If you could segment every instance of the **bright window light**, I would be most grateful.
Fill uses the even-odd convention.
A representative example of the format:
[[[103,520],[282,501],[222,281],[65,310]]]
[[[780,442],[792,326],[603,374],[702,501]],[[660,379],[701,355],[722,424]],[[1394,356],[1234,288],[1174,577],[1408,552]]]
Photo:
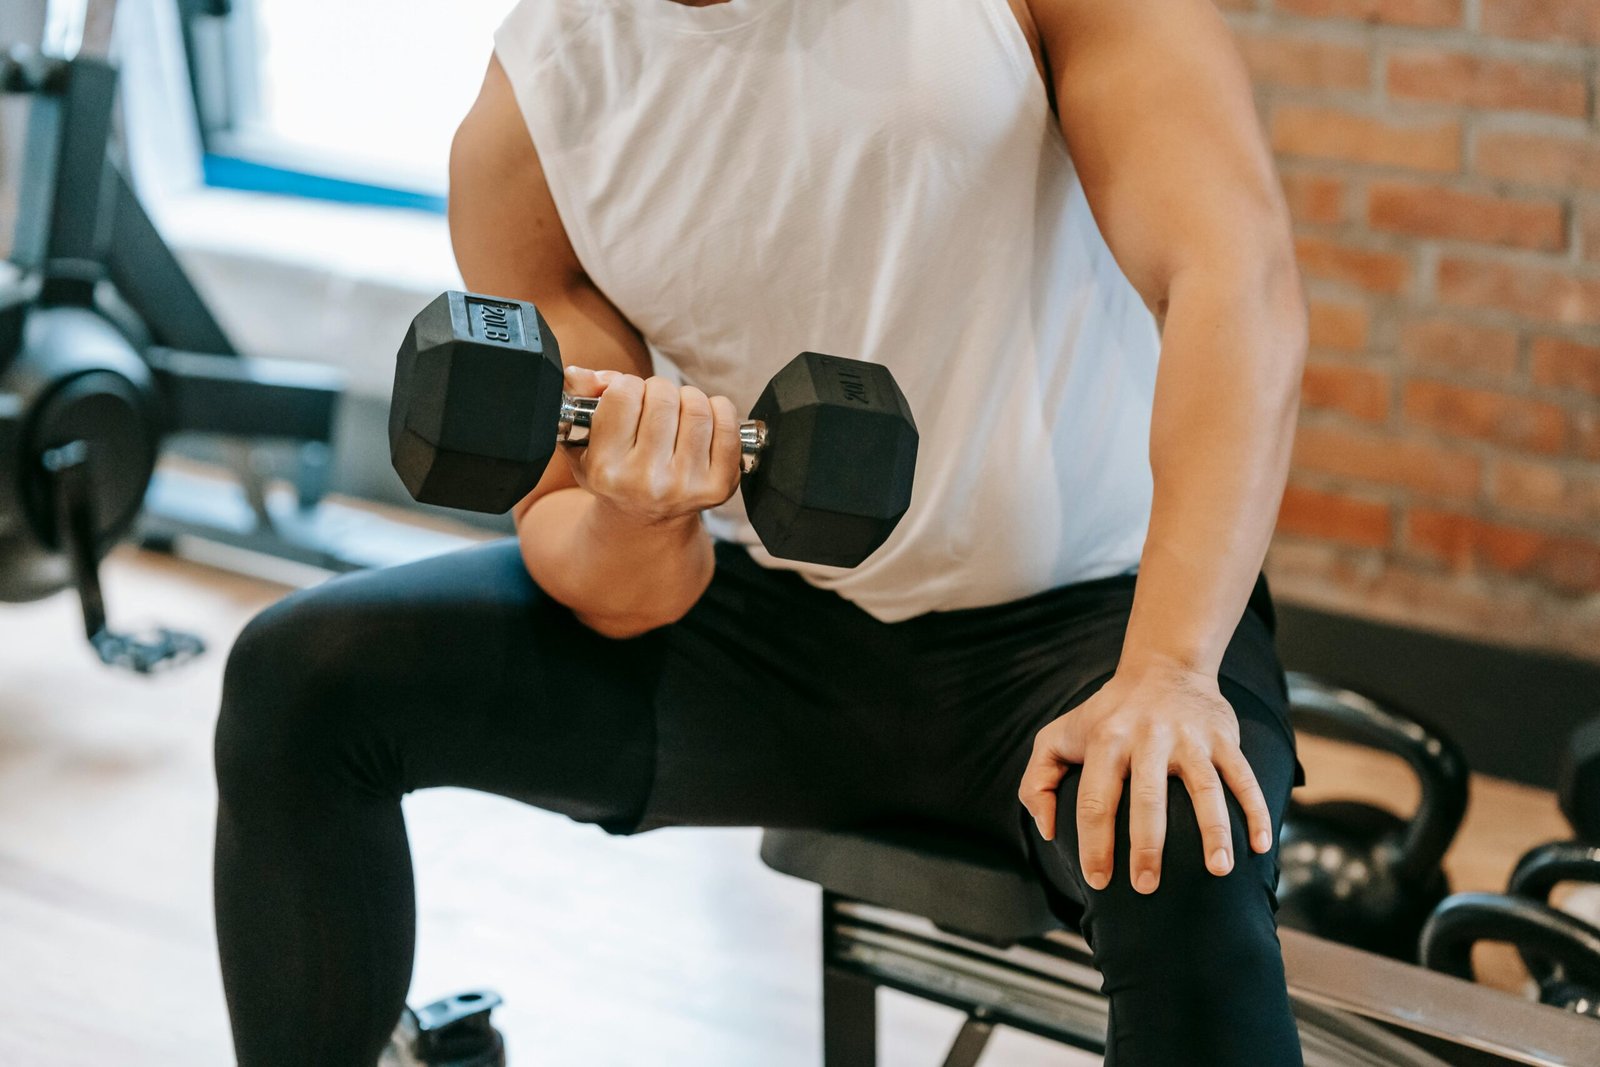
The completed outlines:
[[[238,131],[250,152],[298,169],[433,192],[445,190],[449,144],[454,131],[476,95],[492,49],[492,33],[511,8],[511,0],[256,0],[238,6],[234,16],[251,18],[257,70],[252,111]]]

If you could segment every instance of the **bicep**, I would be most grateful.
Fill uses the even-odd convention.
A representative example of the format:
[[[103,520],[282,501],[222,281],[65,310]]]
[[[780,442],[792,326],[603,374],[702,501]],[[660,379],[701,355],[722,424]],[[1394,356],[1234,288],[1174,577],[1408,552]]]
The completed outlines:
[[[1263,270],[1267,251],[1274,257],[1289,247],[1288,217],[1268,147],[1256,115],[1250,79],[1224,20],[1209,0],[1030,0],[1048,60],[1061,127],[1096,220],[1125,274],[1153,307],[1163,301],[1172,276],[1192,262],[1214,270]]]
[[[469,290],[534,302],[558,339],[564,362],[594,369],[613,369],[643,376],[650,374],[650,357],[640,334],[586,277],[557,211],[535,149],[503,68],[492,58],[479,97],[455,134],[450,159],[449,227],[457,262]],[[577,485],[560,454],[553,458],[537,487],[512,512],[519,519],[540,496]]]

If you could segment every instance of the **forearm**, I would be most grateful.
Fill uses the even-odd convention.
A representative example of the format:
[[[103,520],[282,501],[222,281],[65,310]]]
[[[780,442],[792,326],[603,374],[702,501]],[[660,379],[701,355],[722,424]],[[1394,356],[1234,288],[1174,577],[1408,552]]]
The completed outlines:
[[[708,587],[714,566],[712,543],[697,515],[645,526],[606,512],[604,501],[582,489],[567,487],[540,497],[518,515],[517,527],[524,563],[535,580],[546,593],[573,610],[584,624],[608,637],[626,639],[675,621],[688,611]]]
[[[1288,468],[1306,340],[1304,307],[1294,263],[1286,251],[1263,257],[1259,266],[1238,274],[1198,268],[1175,275],[1170,289],[1153,413],[1150,453],[1154,487],[1152,515],[1122,661],[1124,668],[1171,667],[1214,675],[1247,601],[1272,533]]]

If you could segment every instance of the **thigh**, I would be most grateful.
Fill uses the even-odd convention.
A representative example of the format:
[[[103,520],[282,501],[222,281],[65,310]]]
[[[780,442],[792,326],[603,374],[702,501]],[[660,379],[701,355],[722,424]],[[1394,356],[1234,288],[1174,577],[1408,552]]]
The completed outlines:
[[[217,742],[219,778],[245,786],[261,777],[294,778],[301,792],[365,790],[385,797],[432,786],[460,786],[493,792],[594,822],[629,826],[642,808],[654,758],[652,696],[660,662],[659,641],[610,642],[591,632],[530,580],[515,542],[506,540],[402,566],[343,576],[285,599],[258,616],[242,634],[230,658]]]
[[[814,825],[844,822],[875,801],[877,775],[862,773],[892,726],[882,713],[895,689],[883,672],[845,662],[891,632],[839,598],[789,575],[762,570],[734,546],[720,546],[712,587],[683,620],[634,639],[613,641],[590,630],[531,581],[515,543],[508,540],[404,566],[342,577],[286,599],[252,622],[235,649],[218,737],[219,764],[236,783],[273,773],[393,795],[421,788],[455,786],[496,793],[620,832],[667,824]],[[287,759],[260,760],[266,750],[285,753]]]

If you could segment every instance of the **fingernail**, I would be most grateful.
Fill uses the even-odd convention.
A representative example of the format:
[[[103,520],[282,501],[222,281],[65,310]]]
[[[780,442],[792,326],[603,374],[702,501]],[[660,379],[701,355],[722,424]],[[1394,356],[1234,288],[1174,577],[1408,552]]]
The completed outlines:
[[[1136,885],[1136,889],[1143,894],[1149,894],[1155,890],[1157,883],[1157,879],[1154,873],[1149,871],[1145,871],[1139,875]]]
[[[1091,888],[1098,891],[1104,889],[1108,882],[1107,876],[1101,872],[1088,872],[1085,879]]]
[[[1215,873],[1220,874],[1224,874],[1228,872],[1231,866],[1229,854],[1226,849],[1220,848],[1212,854],[1212,868]]]
[[[1254,840],[1255,848],[1260,852],[1266,852],[1270,850],[1271,844],[1271,835],[1269,831],[1263,830],[1256,833]]]

